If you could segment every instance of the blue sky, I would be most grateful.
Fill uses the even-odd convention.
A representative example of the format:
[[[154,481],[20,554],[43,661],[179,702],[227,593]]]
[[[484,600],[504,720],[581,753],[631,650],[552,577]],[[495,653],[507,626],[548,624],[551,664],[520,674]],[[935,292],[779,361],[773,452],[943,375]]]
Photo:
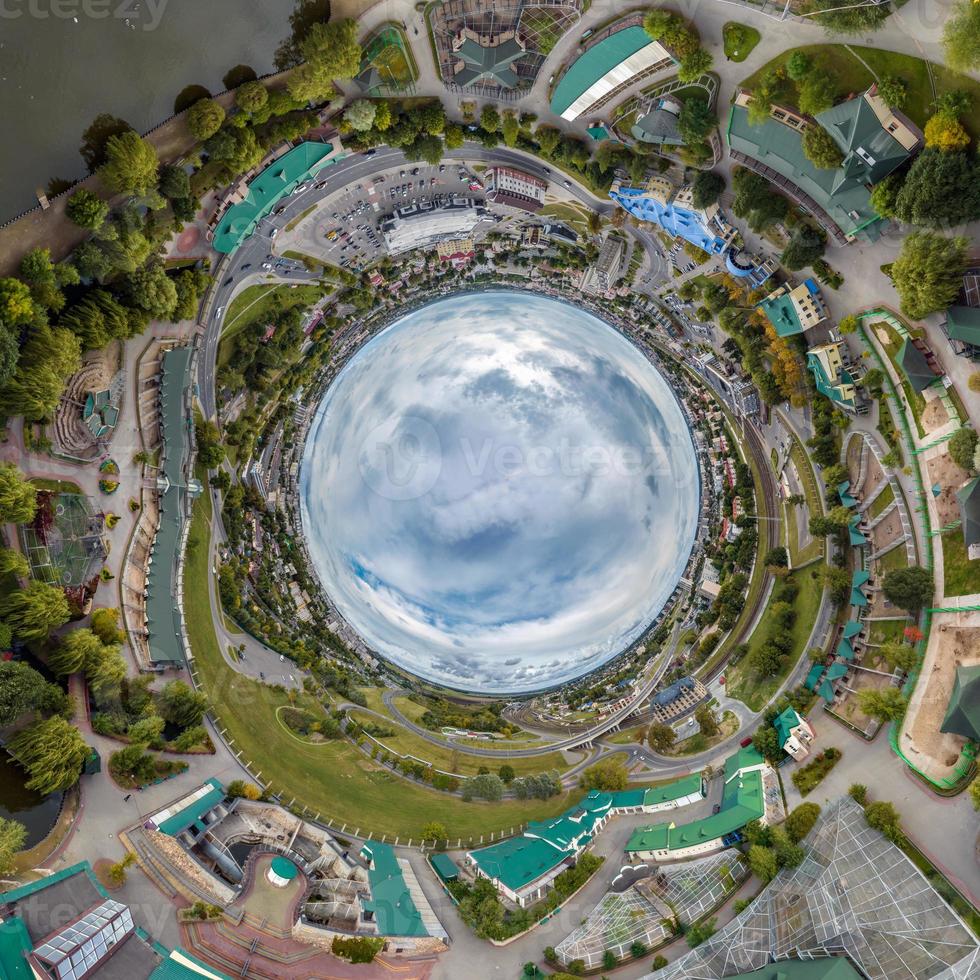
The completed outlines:
[[[656,616],[682,573],[696,530],[699,491],[697,465],[684,418],[664,380],[637,350],[612,329],[582,309],[534,295],[497,291],[452,297],[412,313],[375,338],[351,360],[325,396],[310,432],[301,473],[302,516],[311,554],[332,600],[372,647],[402,667],[427,679],[470,690],[502,693],[532,690],[579,676],[619,653]]]

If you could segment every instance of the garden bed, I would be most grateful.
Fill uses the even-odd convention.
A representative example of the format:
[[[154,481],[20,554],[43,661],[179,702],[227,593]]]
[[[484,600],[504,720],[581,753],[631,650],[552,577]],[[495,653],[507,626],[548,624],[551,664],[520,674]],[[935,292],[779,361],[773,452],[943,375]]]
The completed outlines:
[[[791,779],[803,798],[811,793],[830,772],[842,757],[841,751],[833,747],[829,747],[811,761],[794,772]]]

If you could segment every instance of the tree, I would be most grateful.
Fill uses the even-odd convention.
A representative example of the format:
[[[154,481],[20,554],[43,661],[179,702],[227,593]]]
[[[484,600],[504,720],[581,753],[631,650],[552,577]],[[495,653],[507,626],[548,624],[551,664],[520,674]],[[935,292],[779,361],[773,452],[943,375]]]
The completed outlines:
[[[86,682],[97,702],[103,704],[118,697],[122,681],[126,675],[126,665],[119,652],[119,646],[104,646],[100,644],[98,654],[85,664]]]
[[[242,798],[250,800],[257,800],[261,798],[262,794],[261,790],[253,784],[244,780],[238,779],[230,782],[227,786],[226,791],[228,796],[234,798]]]
[[[779,735],[771,725],[763,725],[752,735],[752,743],[758,752],[771,762],[779,762],[785,754],[780,744]]]
[[[825,128],[817,123],[812,123],[806,127],[802,139],[802,148],[807,159],[816,167],[820,169],[838,169],[843,161],[843,154],[838,145]]]
[[[943,45],[947,64],[956,71],[967,73],[980,67],[980,7],[971,0],[956,0],[946,19],[943,30]]]
[[[464,781],[462,791],[463,799],[467,801],[474,799],[482,799],[496,802],[502,798],[504,786],[499,776],[492,773],[481,773]]]
[[[858,691],[858,704],[861,711],[866,715],[882,722],[897,721],[904,716],[908,703],[906,698],[898,687],[887,687],[882,689],[869,688]]]
[[[446,125],[446,113],[441,101],[435,100],[424,104],[417,109],[414,114],[423,131],[431,135],[443,135]]]
[[[128,131],[132,131],[132,127],[123,119],[105,113],[97,116],[84,132],[80,152],[86,164],[89,173],[94,173],[106,162],[108,140],[113,136],[122,134]]]
[[[879,648],[879,652],[885,659],[891,669],[907,673],[914,669],[918,662],[918,654],[913,646],[903,643],[885,643]]]
[[[974,458],[978,440],[978,435],[976,430],[966,427],[961,427],[952,435],[947,444],[949,454],[957,464],[971,474],[974,468]]]
[[[583,789],[606,791],[620,791],[626,788],[628,781],[628,773],[624,764],[613,760],[605,760],[597,763],[585,769],[580,777],[579,784]]]
[[[30,564],[23,554],[12,549],[0,547],[0,576],[12,576],[18,579],[26,579],[30,574]]]
[[[906,104],[908,97],[908,88],[905,79],[897,76],[882,76],[877,83],[877,93],[891,109],[902,109]]]
[[[432,135],[422,135],[417,138],[405,152],[409,158],[418,158],[431,165],[437,165],[443,158],[443,142],[440,137]]]
[[[489,103],[483,106],[480,116],[480,127],[489,132],[496,132],[500,129],[501,121],[499,113],[493,105]]]
[[[109,214],[109,205],[94,193],[83,188],[72,194],[66,205],[66,213],[70,220],[80,227],[94,231],[101,228]]]
[[[747,108],[747,117],[750,124],[754,126],[760,125],[768,121],[771,109],[780,91],[784,75],[784,70],[778,67],[772,67],[765,70],[753,89]]]
[[[113,775],[126,778],[136,785],[143,785],[153,779],[156,773],[154,756],[146,751],[146,746],[135,742],[113,753],[109,760],[109,767]]]
[[[810,72],[813,66],[810,57],[801,50],[795,50],[790,56],[786,63],[786,72],[790,79],[797,82],[801,82]]]
[[[162,735],[165,724],[163,719],[155,715],[149,715],[141,718],[129,727],[127,734],[131,742],[157,747],[162,744]]]
[[[700,731],[704,736],[709,738],[717,734],[719,730],[719,725],[716,717],[711,707],[707,704],[703,704],[695,711],[695,718],[699,725]]]
[[[2,278],[0,282],[0,321],[9,326],[14,327],[28,324],[35,317],[35,308],[28,285],[18,279],[10,278]]]
[[[864,784],[856,783],[850,786],[847,794],[863,807],[866,803],[867,795],[867,788]]]
[[[501,125],[501,132],[505,145],[511,147],[516,146],[520,128],[517,116],[513,111],[508,111],[503,114]],[[600,150],[603,150],[606,144],[604,143],[600,145]]]
[[[771,829],[770,839],[771,845],[775,853],[779,867],[795,867],[802,863],[805,856],[804,850],[798,843],[791,840],[785,828],[781,826],[776,826]]]
[[[78,729],[59,716],[54,716],[23,728],[7,742],[7,748],[16,761],[25,768],[29,777],[25,786],[43,795],[70,788],[78,781],[83,763],[88,756],[89,750]]]
[[[376,104],[368,99],[358,99],[350,104],[344,111],[344,121],[356,131],[366,131],[372,128],[376,114]]]
[[[692,186],[692,202],[696,208],[703,209],[717,202],[725,188],[725,181],[722,176],[712,171],[699,171],[695,177]]]
[[[462,148],[464,141],[464,133],[462,127],[457,124],[450,124],[446,126],[444,137],[444,144],[446,149],[452,150]]]
[[[887,176],[872,188],[870,199],[871,207],[882,217],[894,217],[898,196],[904,182],[901,175],[894,173]]]
[[[431,821],[422,827],[421,838],[424,842],[437,843],[448,839],[448,831],[444,824],[436,821]]]
[[[14,867],[13,859],[15,854],[22,849],[27,837],[27,830],[24,825],[12,819],[0,818],[0,875],[10,874]]]
[[[814,0],[810,9],[823,11],[813,18],[830,33],[858,34],[869,33],[877,29],[885,20],[891,11],[886,4],[858,7],[840,4],[837,0]]]
[[[244,83],[237,88],[235,95],[236,106],[242,111],[250,114],[258,112],[266,106],[269,100],[268,91],[262,83],[256,80],[252,80]]]
[[[674,744],[676,740],[676,732],[670,725],[663,723],[654,723],[650,725],[647,734],[647,740],[650,747],[656,751],[663,753],[668,751]]]
[[[980,170],[974,157],[964,152],[944,152],[938,149],[926,149],[916,157],[894,201],[894,214],[900,221],[931,228],[944,228],[970,222],[980,216]]]
[[[942,112],[935,114],[927,120],[924,130],[925,144],[928,148],[936,149],[942,152],[951,152],[965,149],[970,143],[970,136],[962,124],[956,116],[950,113]]]
[[[93,663],[100,657],[103,646],[101,639],[89,628],[76,628],[63,637],[59,646],[48,657],[48,667],[56,673],[63,676],[73,674],[86,669],[88,664]]]
[[[713,65],[713,58],[711,54],[702,48],[698,49],[683,57],[678,70],[678,80],[687,83],[694,82],[703,74],[710,71]]]
[[[712,936],[715,932],[717,927],[717,919],[713,916],[698,923],[693,924],[688,928],[685,938],[690,948],[695,948]]]
[[[199,725],[209,704],[204,694],[193,690],[183,681],[175,680],[168,683],[161,692],[158,705],[160,713],[165,720],[183,729]]]
[[[187,111],[186,116],[187,126],[192,136],[200,142],[208,139],[218,131],[224,122],[226,114],[224,108],[211,97],[198,99]]]
[[[39,581],[32,581],[23,589],[15,590],[0,598],[0,618],[9,626],[17,637],[27,640],[45,638],[51,631],[67,622],[70,617],[68,602],[62,590]]]
[[[191,188],[189,176],[182,166],[166,165],[160,168],[158,180],[158,189],[163,196],[172,201],[177,199],[186,198],[191,195]]]
[[[882,586],[884,593],[889,600],[899,607],[915,613],[932,601],[934,594],[934,583],[932,575],[927,569],[919,567],[909,567],[891,570],[885,575]]]
[[[769,549],[764,558],[764,565],[771,568],[784,568],[788,567],[788,556],[787,549],[781,545]]]
[[[966,264],[968,240],[960,236],[950,238],[924,231],[911,234],[905,240],[899,255],[892,266],[891,275],[900,297],[902,312],[918,321],[933,312],[945,310],[954,302],[962,284],[962,277]]]
[[[798,270],[814,263],[824,253],[826,238],[822,231],[805,224],[800,224],[794,230],[789,242],[781,255],[780,260],[786,267],[792,270]]]
[[[614,951],[607,949],[603,952],[602,965],[604,969],[614,969],[616,966],[618,961]]]
[[[806,115],[815,116],[832,107],[837,89],[837,83],[833,76],[821,69],[813,69],[799,85],[798,106],[799,110]]]
[[[146,195],[156,186],[159,165],[155,150],[151,144],[132,130],[109,137],[106,147],[106,161],[99,171],[100,180],[112,191],[117,193]]]
[[[820,814],[821,808],[817,803],[801,803],[788,816],[784,825],[787,834],[793,842],[798,843],[806,837],[814,825]]]
[[[900,826],[900,815],[892,803],[885,801],[877,801],[866,805],[865,810],[865,820],[869,826],[883,833],[885,837],[894,842],[900,841],[902,837]]]
[[[751,871],[761,880],[767,884],[777,875],[779,867],[775,852],[769,848],[757,844],[750,847],[748,853],[748,861]]]
[[[162,263],[153,262],[137,269],[126,278],[125,287],[126,294],[131,305],[143,310],[153,319],[171,319],[177,305],[177,292],[175,282],[167,275]]]
[[[37,490],[13,463],[0,462],[0,523],[26,524],[33,520],[37,506]]]
[[[39,709],[47,702],[49,685],[41,674],[26,664],[18,661],[0,661],[0,727],[11,725],[27,712]]]
[[[500,766],[498,774],[503,783],[508,786],[512,783],[516,776],[515,770],[508,763]]]
[[[195,436],[198,452],[198,459],[206,469],[214,469],[221,465],[225,457],[225,452],[220,442],[220,436],[216,424],[212,421],[199,418],[195,425]]]
[[[551,156],[557,148],[561,140],[561,131],[555,127],[542,124],[537,126],[534,133],[534,137],[538,144],[541,152],[546,156]]]

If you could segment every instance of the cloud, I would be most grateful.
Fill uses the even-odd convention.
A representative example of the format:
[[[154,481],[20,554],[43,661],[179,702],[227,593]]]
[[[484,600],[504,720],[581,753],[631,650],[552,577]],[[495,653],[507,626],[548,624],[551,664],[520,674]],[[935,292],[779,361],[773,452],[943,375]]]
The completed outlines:
[[[432,680],[484,691],[522,691],[572,679],[617,654],[652,621],[677,583],[694,538],[698,509],[697,465],[683,416],[664,380],[636,349],[609,327],[582,310],[534,295],[498,292],[453,297],[412,313],[371,341],[343,370],[318,409],[301,469],[301,500],[310,552],[332,600],[372,647],[402,667]],[[390,436],[378,443],[379,427]]]

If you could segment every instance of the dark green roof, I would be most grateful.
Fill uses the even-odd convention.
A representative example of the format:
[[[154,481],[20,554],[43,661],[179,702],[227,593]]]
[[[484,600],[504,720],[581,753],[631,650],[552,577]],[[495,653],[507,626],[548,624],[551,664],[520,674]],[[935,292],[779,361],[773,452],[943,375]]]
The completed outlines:
[[[843,387],[854,383],[852,376],[843,368],[835,379],[828,375],[818,355],[812,351],[807,353],[807,365],[814,377],[815,384],[819,392],[835,403],[852,408],[855,401],[853,397],[845,397],[843,393]]]
[[[512,39],[492,47],[483,47],[470,38],[466,38],[456,53],[465,65],[454,77],[454,82],[465,87],[478,83],[494,84],[507,89],[513,88],[517,83],[517,76],[511,66],[524,55],[525,51],[516,40]]]
[[[568,852],[558,850],[543,839],[523,836],[509,838],[485,848],[472,852],[472,856],[478,867],[490,878],[498,881],[512,891],[516,891],[528,885],[559,865],[572,855]]]
[[[980,542],[980,477],[975,477],[960,488],[955,494],[960,511],[964,542],[967,548]]]
[[[868,541],[864,534],[859,530],[858,526],[860,519],[856,513],[848,524],[849,538],[849,542],[852,547],[864,547],[868,545]]]
[[[962,666],[957,668],[953,689],[945,717],[940,729],[941,731],[960,735],[980,742],[980,665],[966,667]]]
[[[814,663],[811,667],[803,685],[811,691],[815,690],[824,670],[824,665],[820,663]]]
[[[229,975],[224,973],[194,957],[182,948],[178,947],[169,954],[150,976],[149,980],[200,980],[201,976],[212,977],[218,977],[222,980],[230,980]],[[183,964],[177,957],[182,958],[188,962]]]
[[[858,501],[850,493],[850,481],[846,480],[838,484],[837,489],[839,498],[844,506],[853,507],[857,505]]]
[[[950,337],[971,345],[980,346],[980,309],[966,306],[955,305],[949,308],[947,314],[946,331]]]
[[[203,818],[211,809],[224,800],[225,792],[220,782],[215,778],[211,778],[192,794],[193,798],[184,805],[176,809],[169,807],[153,815],[155,819],[160,817],[157,828],[160,832],[172,836],[177,836]]]
[[[0,923],[0,975],[6,980],[33,980],[34,975],[26,960],[26,954],[32,950],[32,942],[25,923],[21,918],[14,916]]]
[[[430,861],[437,874],[443,882],[447,882],[454,880],[458,877],[458,869],[454,862],[447,854],[441,853],[436,853],[431,856]]]
[[[920,392],[934,383],[938,378],[929,366],[923,353],[906,337],[903,341],[896,356],[897,363],[916,391]]]
[[[364,910],[374,913],[380,935],[385,936],[428,936],[420,914],[413,901],[394,851],[391,846],[381,842],[369,841],[361,848],[361,856],[372,863],[368,871],[371,899],[363,902]]]
[[[843,164],[837,169],[817,169],[803,153],[801,132],[774,119],[770,119],[758,126],[749,124],[747,110],[738,104],[732,107],[727,135],[730,147],[763,164],[791,182],[816,203],[846,235],[852,235],[881,219],[871,206],[869,186],[879,181],[906,160],[910,154],[885,130],[864,98],[856,97],[816,116],[816,120],[832,137],[844,156]]]
[[[812,960],[787,959],[779,961],[749,973],[743,973],[729,976],[726,980],[861,980],[862,976],[845,957],[829,957]]]

